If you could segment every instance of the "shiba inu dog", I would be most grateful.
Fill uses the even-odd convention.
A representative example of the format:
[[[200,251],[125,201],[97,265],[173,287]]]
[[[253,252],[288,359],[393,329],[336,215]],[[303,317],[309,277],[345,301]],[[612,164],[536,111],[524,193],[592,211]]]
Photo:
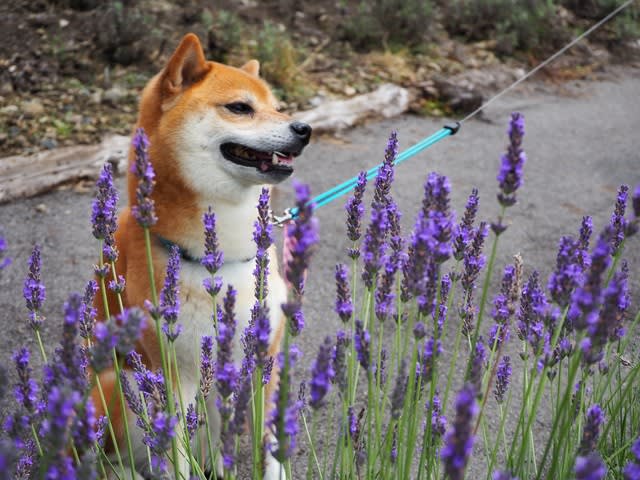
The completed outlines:
[[[220,248],[224,253],[224,264],[217,274],[236,289],[237,333],[248,325],[253,298],[255,246],[251,240],[258,199],[262,186],[280,183],[292,174],[295,159],[309,142],[312,127],[277,111],[276,99],[265,82],[259,78],[259,63],[254,59],[239,68],[205,60],[201,45],[196,35],[188,34],[183,39],[163,70],[149,81],[141,97],[137,128],[144,128],[150,140],[149,155],[156,174],[156,183],[153,193],[158,221],[151,229],[152,247],[156,285],[161,285],[169,253],[166,242],[179,246],[182,256],[180,283],[181,310],[179,320],[184,329],[175,342],[177,362],[179,366],[182,396],[186,404],[193,402],[198,390],[199,374],[199,346],[202,335],[213,335],[211,298],[201,284],[208,274],[197,259],[204,257],[203,213],[211,206],[217,217],[217,231]],[[152,296],[147,273],[143,230],[133,218],[131,207],[135,202],[136,179],[129,173],[128,186],[130,205],[119,216],[116,244],[120,252],[116,268],[126,278],[125,307],[141,306]],[[270,254],[269,294],[268,303],[271,314],[270,356],[278,353],[284,326],[280,305],[286,300],[286,287],[278,272],[276,256],[274,250]],[[141,479],[146,475],[147,452],[132,413],[118,411],[117,406],[110,412],[124,461],[126,461],[122,424],[125,414],[130,428],[136,465],[130,466]],[[161,367],[160,350],[153,325],[148,325],[136,349],[149,369],[156,370]],[[281,478],[280,465],[267,453],[264,478],[273,479]],[[101,375],[101,382],[108,398],[116,393],[114,373]],[[216,437],[220,433],[213,393],[210,397],[209,417]],[[185,458],[181,458],[180,473],[189,480],[189,468]],[[238,363],[243,352],[237,344],[233,353]],[[117,311],[116,298],[109,298],[110,311]],[[272,384],[267,389],[267,399],[271,396],[276,375],[272,375]]]

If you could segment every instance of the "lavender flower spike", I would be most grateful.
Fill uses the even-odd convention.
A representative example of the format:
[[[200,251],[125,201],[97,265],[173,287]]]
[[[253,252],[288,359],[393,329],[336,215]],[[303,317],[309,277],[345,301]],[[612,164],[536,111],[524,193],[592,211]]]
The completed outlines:
[[[496,382],[494,391],[494,395],[498,403],[500,404],[504,401],[504,396],[508,388],[512,371],[510,360],[510,356],[503,356],[497,368],[496,373]]]
[[[348,272],[347,267],[343,264],[337,264],[335,269],[336,291],[336,298],[335,309],[341,320],[346,323],[350,320],[353,312],[353,308],[348,280]]]
[[[236,326],[236,321],[234,311],[237,291],[229,284],[224,300],[223,305],[224,311],[218,326],[217,346],[216,379],[216,383],[218,391],[221,397],[226,399],[232,394],[236,387],[238,379],[238,372],[233,359],[233,338],[235,334]]]
[[[479,203],[478,189],[473,187],[471,194],[469,195],[464,214],[460,224],[455,227],[453,237],[453,245],[454,251],[453,255],[456,260],[462,260],[465,252],[471,243],[473,235],[473,226],[477,212]]]
[[[255,281],[255,287],[254,296],[257,301],[262,301],[268,295],[267,283],[267,279],[269,272],[269,257],[268,248],[273,244],[272,225],[269,220],[269,189],[263,188],[260,195],[257,207],[258,217],[254,224],[253,238],[256,248],[255,268],[253,273]]]
[[[524,136],[524,118],[522,114],[515,112],[512,113],[508,131],[509,139],[509,144],[507,152],[501,158],[501,167],[497,179],[499,183],[500,191],[498,194],[498,199],[500,204],[506,207],[514,205],[516,201],[515,193],[522,184],[522,170],[527,157],[522,149],[522,140]]]
[[[626,224],[625,213],[629,187],[626,185],[621,185],[618,191],[614,212],[612,214],[610,221],[610,226],[613,234],[611,239],[612,251],[612,256],[616,256],[625,237]]]
[[[111,164],[107,163],[104,167],[96,184],[97,188],[97,194],[92,204],[92,213],[91,218],[93,230],[93,234],[95,238],[103,240],[103,252],[107,262],[116,261],[118,253],[115,244],[114,235],[117,227],[116,210],[118,198],[118,194],[113,184],[113,176]]]
[[[577,456],[574,469],[576,480],[602,480],[606,477],[607,469],[599,454],[597,452],[593,452],[586,456]]]
[[[355,327],[354,345],[357,353],[357,357],[360,364],[365,371],[369,370],[370,362],[370,334],[364,327],[362,321],[356,319]]]
[[[142,128],[138,128],[135,134],[132,142],[135,152],[135,160],[131,166],[131,171],[139,180],[136,192],[136,203],[132,209],[133,215],[139,224],[144,228],[148,228],[154,225],[157,221],[154,201],[151,197],[155,181],[155,173],[148,154],[149,142],[147,135]]]
[[[39,312],[46,297],[46,290],[44,285],[41,280],[41,256],[39,247],[35,245],[29,260],[29,272],[24,282],[23,293],[29,313],[29,324],[34,330],[38,331],[44,319]]]
[[[296,438],[299,431],[298,419],[298,415],[302,405],[301,400],[292,400],[291,389],[292,380],[290,375],[293,365],[297,359],[299,351],[295,345],[291,345],[288,357],[289,363],[289,368],[282,369],[285,358],[283,351],[279,355],[279,359],[281,370],[289,372],[288,379],[281,376],[278,388],[274,397],[274,402],[277,407],[273,411],[269,424],[277,439],[277,444],[272,446],[272,456],[282,464],[291,457],[296,445]]]
[[[294,186],[296,197],[297,214],[295,219],[286,225],[285,234],[285,255],[283,255],[285,266],[284,270],[286,280],[290,286],[291,290],[288,301],[282,307],[283,311],[289,320],[290,333],[295,336],[300,333],[304,325],[304,321],[302,309],[302,299],[304,292],[304,286],[306,274],[312,254],[318,241],[318,229],[317,220],[313,215],[313,207],[311,203],[311,194],[308,185],[295,182]]]
[[[390,199],[390,190],[394,175],[394,163],[398,150],[397,132],[392,131],[390,135],[385,149],[384,160],[376,175],[373,204],[387,205]]]
[[[474,442],[474,438],[472,434],[474,417],[476,416],[478,409],[476,402],[476,392],[472,386],[466,385],[459,393],[456,399],[455,407],[456,415],[450,430],[446,433],[443,447],[440,454],[446,475],[451,480],[463,480],[468,460],[472,452]]]
[[[179,247],[174,245],[171,250],[166,269],[165,283],[160,293],[160,301],[159,308],[165,320],[162,329],[166,336],[169,342],[174,342],[179,335],[182,328],[180,324],[176,324],[178,317],[180,308],[179,289],[178,284],[179,280],[180,262],[180,254]]]
[[[11,258],[7,257],[4,257],[5,253],[7,249],[7,244],[5,238],[0,235],[0,271],[1,271],[9,265],[11,264]]]
[[[347,227],[347,236],[352,242],[356,242],[360,239],[361,233],[361,223],[364,212],[363,198],[367,182],[366,173],[364,171],[359,174],[357,183],[355,187],[353,196],[349,198],[345,206],[345,209],[347,213],[347,219],[346,223]],[[359,255],[359,251],[350,252],[350,256],[356,259]]]
[[[626,466],[624,470],[624,480],[636,480],[640,479],[640,437],[638,437],[631,447],[631,452],[635,458],[629,462]]]
[[[209,207],[208,211],[204,213],[203,220],[205,235],[205,254],[201,262],[210,274],[215,274],[223,264],[223,252],[219,250],[218,241],[216,231],[216,216]]]
[[[604,424],[605,419],[603,411],[599,405],[595,404],[588,409],[586,413],[586,419],[579,449],[579,453],[582,455],[586,455],[591,452],[595,451],[600,433],[601,426]]]
[[[309,405],[314,409],[320,408],[324,402],[324,398],[329,390],[331,382],[335,376],[335,372],[332,365],[332,350],[333,350],[331,338],[327,336],[324,341],[323,345],[320,346],[317,357],[313,365],[310,386],[310,397]]]

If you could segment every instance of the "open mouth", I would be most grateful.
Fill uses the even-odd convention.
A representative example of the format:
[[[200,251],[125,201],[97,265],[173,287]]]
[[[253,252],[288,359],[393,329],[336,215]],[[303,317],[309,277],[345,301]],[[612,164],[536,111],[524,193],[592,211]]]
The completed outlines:
[[[235,143],[223,143],[220,148],[225,159],[242,166],[252,167],[265,174],[274,173],[280,175],[290,175],[293,171],[293,159],[301,153],[299,152],[279,152],[281,151],[266,152],[257,150]]]

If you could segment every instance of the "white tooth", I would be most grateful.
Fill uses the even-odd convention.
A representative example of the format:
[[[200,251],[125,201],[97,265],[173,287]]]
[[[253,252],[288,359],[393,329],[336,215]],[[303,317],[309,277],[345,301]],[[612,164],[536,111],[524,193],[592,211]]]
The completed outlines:
[[[277,153],[275,151],[272,156],[272,162],[273,164],[278,165],[279,163],[279,157]]]

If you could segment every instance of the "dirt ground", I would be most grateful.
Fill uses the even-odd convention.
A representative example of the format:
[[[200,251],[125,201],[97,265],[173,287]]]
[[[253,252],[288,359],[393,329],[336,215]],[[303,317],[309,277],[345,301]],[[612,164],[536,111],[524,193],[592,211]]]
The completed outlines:
[[[184,34],[191,31],[199,35],[209,58],[238,65],[255,56],[263,59],[263,71],[282,99],[284,108],[291,111],[309,108],[328,97],[348,97],[372,90],[381,83],[392,82],[411,89],[413,97],[411,109],[416,113],[441,115],[453,113],[447,96],[433,79],[446,80],[466,71],[482,70],[490,76],[508,72],[507,79],[490,79],[488,89],[496,89],[541,59],[542,52],[515,52],[508,56],[497,56],[495,40],[468,43],[448,35],[438,18],[430,25],[420,48],[376,48],[357,52],[342,31],[359,13],[357,0],[305,2],[292,0],[232,1],[191,0],[183,2],[164,0],[14,0],[0,3],[0,156],[22,154],[69,145],[96,143],[107,133],[128,134],[135,119],[137,98],[147,79],[159,70]],[[546,73],[548,82],[593,76],[606,64],[618,62],[633,63],[638,59],[630,50],[609,50],[605,34],[598,31],[593,42],[573,51]]]

